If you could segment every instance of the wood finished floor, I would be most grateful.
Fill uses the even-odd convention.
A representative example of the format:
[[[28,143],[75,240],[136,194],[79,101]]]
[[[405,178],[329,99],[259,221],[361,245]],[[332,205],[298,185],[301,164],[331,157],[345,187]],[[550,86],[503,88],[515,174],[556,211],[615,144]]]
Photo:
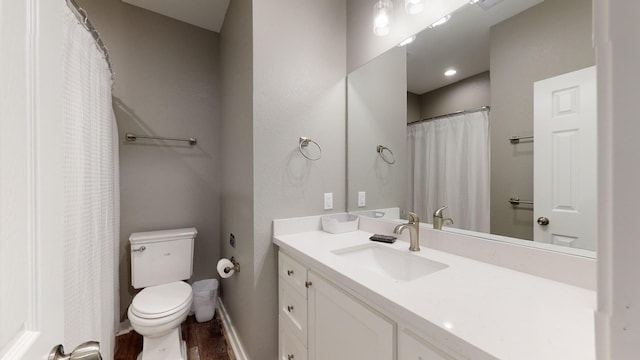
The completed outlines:
[[[197,323],[194,316],[189,316],[186,321],[182,325],[182,333],[187,346],[187,352],[188,360],[236,360],[226,338],[218,312],[216,311],[215,318],[208,322],[201,323]],[[116,337],[115,360],[135,360],[137,356],[142,350],[142,336],[134,331]]]

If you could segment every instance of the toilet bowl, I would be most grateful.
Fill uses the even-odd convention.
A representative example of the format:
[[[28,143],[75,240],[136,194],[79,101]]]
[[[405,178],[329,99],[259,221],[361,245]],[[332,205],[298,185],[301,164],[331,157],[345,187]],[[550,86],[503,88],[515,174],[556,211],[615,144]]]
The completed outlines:
[[[190,278],[192,274],[193,242],[197,231],[193,228],[135,233],[130,236],[132,256],[132,284],[134,288],[142,289],[134,298],[128,309],[128,315],[132,328],[143,337],[143,351],[137,356],[137,360],[187,360],[185,343],[182,337],[180,324],[184,322],[190,311],[193,299],[193,292],[191,286],[182,280]]]
[[[143,351],[138,355],[138,360],[186,360],[186,347],[180,331],[180,325],[186,318],[190,310],[193,297],[191,286],[184,282],[178,281],[173,283],[158,285],[146,288],[136,295],[128,310],[128,317],[134,330],[143,336]]]

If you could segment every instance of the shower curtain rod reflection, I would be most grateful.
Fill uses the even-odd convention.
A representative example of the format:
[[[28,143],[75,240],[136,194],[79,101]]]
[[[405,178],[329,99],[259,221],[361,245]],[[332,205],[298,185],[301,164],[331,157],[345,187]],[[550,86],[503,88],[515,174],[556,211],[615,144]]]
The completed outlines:
[[[490,110],[490,106],[484,106],[477,108],[468,110],[464,110],[453,112],[448,114],[440,115],[416,121],[407,123],[407,125],[417,124],[418,123],[435,120],[452,116],[456,115],[472,113],[486,110]]]
[[[96,43],[96,45],[101,53],[103,54],[108,66],[110,72],[113,78],[113,70],[109,55],[107,48],[101,39],[99,33],[92,24],[89,20],[86,11],[77,4],[75,0],[66,0],[67,4],[83,27],[89,31]]]

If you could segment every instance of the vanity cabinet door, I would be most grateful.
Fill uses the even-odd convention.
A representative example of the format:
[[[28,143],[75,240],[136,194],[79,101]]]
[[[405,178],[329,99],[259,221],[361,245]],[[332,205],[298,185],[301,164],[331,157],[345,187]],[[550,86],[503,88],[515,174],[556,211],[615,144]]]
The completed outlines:
[[[308,293],[308,347],[310,360],[352,360],[356,359],[379,360],[387,360],[394,359],[394,323],[356,299],[334,286],[329,282],[311,271],[309,271],[308,278],[311,283]]]
[[[405,330],[398,333],[398,351],[399,355],[398,360],[455,360],[455,358],[449,355],[440,349],[425,340],[420,338],[412,333]]]

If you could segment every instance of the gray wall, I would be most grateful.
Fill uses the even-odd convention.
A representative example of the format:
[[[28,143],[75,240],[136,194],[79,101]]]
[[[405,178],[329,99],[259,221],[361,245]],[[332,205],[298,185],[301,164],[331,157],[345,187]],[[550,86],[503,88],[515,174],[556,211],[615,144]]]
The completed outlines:
[[[223,299],[249,357],[253,359],[276,359],[278,346],[277,267],[277,249],[272,243],[272,219],[345,211],[345,158],[346,4],[340,0],[305,2],[293,0],[275,0],[267,2],[254,2],[247,0],[233,0],[231,4],[221,33],[222,105],[223,180],[222,201],[222,254],[227,257],[234,255],[242,265],[242,272],[222,282]],[[322,159],[313,162],[303,158],[297,149],[299,136],[311,137],[322,146]],[[334,192],[334,210],[325,212],[322,207],[324,192]],[[227,241],[230,231],[236,236],[237,248],[230,247]]]
[[[348,145],[348,196],[347,209],[351,211],[395,207],[406,209],[408,176],[407,133],[405,123],[407,112],[406,47],[396,47],[349,74],[347,87],[348,109],[348,125],[347,129]],[[392,150],[396,162],[392,165],[385,163],[376,151],[376,145],[383,145]],[[358,191],[366,191],[366,207],[358,207]],[[390,155],[385,152],[385,157]]]
[[[508,138],[515,135],[533,135],[533,82],[594,65],[595,61],[591,32],[592,15],[591,0],[547,0],[493,27],[491,31],[491,59],[490,63],[492,108],[491,117],[491,233],[526,239],[533,239],[533,226],[532,211],[523,206],[514,208],[506,201],[515,194],[522,199],[533,199],[533,143],[510,144]]]
[[[420,95],[411,92],[407,92],[407,123],[409,123],[421,120],[420,105]]]
[[[215,260],[219,255],[220,180],[217,57],[218,35],[214,33],[114,0],[92,1],[82,0],[78,3],[86,9],[92,22],[99,31],[110,53],[115,74],[114,103],[120,137],[121,226],[119,269],[120,273],[120,310],[123,318],[135,292],[130,285],[130,255],[128,239],[131,232],[194,226],[200,231],[195,241],[194,269],[193,280],[215,276]],[[161,144],[142,140],[137,143],[126,143],[123,136],[127,132],[182,137],[196,136],[199,144],[193,147],[173,143]]]
[[[255,180],[254,259],[254,282],[255,286],[253,326],[255,343],[252,359],[275,359],[277,355],[277,267],[276,247],[272,243],[272,219],[328,213],[323,208],[323,193],[333,191],[334,212],[345,212],[345,146],[346,6],[343,0],[304,1],[294,0],[272,0],[268,1],[254,1],[254,176]],[[322,147],[322,158],[315,162],[303,158],[297,149],[299,136],[307,136],[317,141]]]
[[[483,72],[435,90],[425,93],[420,96],[420,103],[421,119],[447,114],[462,110],[474,109],[480,107],[490,105],[491,101],[490,78],[489,72]]]
[[[241,271],[221,282],[221,296],[242,342],[251,355],[253,348],[253,310],[254,293],[253,258],[254,188],[253,151],[253,53],[252,0],[234,0],[230,3],[220,37],[221,95],[221,167],[222,181],[221,208],[221,256],[228,258],[234,255],[241,265]],[[229,238],[232,232],[237,242],[235,249],[230,245]]]

